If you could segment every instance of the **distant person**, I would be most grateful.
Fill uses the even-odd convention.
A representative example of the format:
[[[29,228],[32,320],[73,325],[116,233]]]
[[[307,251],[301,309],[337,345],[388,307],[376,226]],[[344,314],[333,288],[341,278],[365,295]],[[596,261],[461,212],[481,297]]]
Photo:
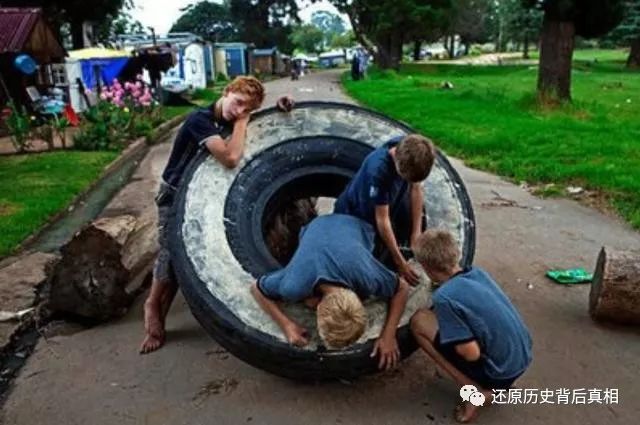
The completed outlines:
[[[294,80],[298,80],[300,75],[300,61],[296,60],[292,60],[291,75],[291,79]]]
[[[359,49],[359,58],[360,56],[359,63],[359,75],[360,79],[364,79],[366,75],[366,71],[368,67],[368,63],[369,59],[367,51],[363,49]]]
[[[351,72],[352,80],[356,81],[360,79],[360,59],[358,54],[357,50],[353,52],[351,64]]]

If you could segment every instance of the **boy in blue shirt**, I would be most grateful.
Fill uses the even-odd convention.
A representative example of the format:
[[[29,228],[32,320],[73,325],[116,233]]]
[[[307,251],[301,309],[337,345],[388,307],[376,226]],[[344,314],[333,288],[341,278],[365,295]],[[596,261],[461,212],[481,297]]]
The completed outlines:
[[[448,374],[461,386],[472,385],[485,396],[485,406],[491,403],[493,389],[508,389],[518,377],[524,373],[532,359],[532,342],[529,332],[520,315],[506,295],[492,278],[483,270],[477,267],[463,269],[459,266],[460,252],[457,243],[448,231],[430,228],[420,236],[413,247],[416,258],[421,264],[432,281],[443,284],[433,294],[433,311],[421,309],[411,319],[412,332],[421,348]],[[456,407],[455,416],[457,421],[464,423],[472,421],[476,416],[480,407],[466,401]]]
[[[145,337],[140,347],[140,353],[145,354],[157,350],[165,343],[165,320],[178,288],[168,248],[167,229],[169,223],[173,218],[173,206],[174,198],[183,175],[188,165],[200,150],[206,150],[223,166],[231,169],[236,167],[242,159],[247,126],[251,113],[261,105],[265,96],[265,91],[261,82],[254,77],[242,76],[236,78],[226,86],[220,98],[208,108],[197,109],[189,115],[177,134],[167,163],[163,172],[159,190],[155,199],[158,210],[158,240],[160,247],[153,269],[153,279],[149,294],[144,306]],[[293,98],[284,95],[277,102],[278,109],[289,111],[293,105]]]
[[[299,245],[293,257],[285,267],[260,277],[252,288],[252,293],[260,305],[279,326],[290,344],[303,347],[309,343],[308,332],[286,315],[278,305],[277,301],[294,302],[304,301],[309,307],[317,307],[317,321],[318,333],[328,348],[341,348],[356,342],[364,332],[367,323],[365,310],[360,300],[371,296],[390,299],[389,310],[385,324],[371,356],[379,355],[379,367],[388,369],[396,365],[400,355],[396,338],[396,330],[408,298],[408,284],[380,263],[373,255],[375,232],[371,225],[353,216],[338,214],[330,214],[315,218],[301,230]]]
[[[336,201],[334,209],[335,213],[354,215],[374,226],[388,253],[400,274],[411,284],[417,284],[418,276],[409,266],[398,246],[398,239],[413,243],[422,230],[423,202],[423,192],[422,183],[428,176],[435,160],[436,152],[431,141],[421,135],[411,134],[406,136],[394,138],[375,150],[366,157],[360,168],[346,188]],[[394,235],[393,221],[396,226]],[[382,258],[386,255],[378,255]]]

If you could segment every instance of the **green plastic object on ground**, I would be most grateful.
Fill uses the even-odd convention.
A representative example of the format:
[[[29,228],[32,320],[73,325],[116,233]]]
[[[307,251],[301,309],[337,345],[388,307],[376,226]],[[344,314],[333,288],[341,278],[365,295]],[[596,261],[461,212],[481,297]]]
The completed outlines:
[[[593,278],[593,274],[587,272],[581,268],[575,268],[577,269],[557,270],[551,270],[547,271],[546,276],[558,283],[565,284],[571,284],[590,283]]]

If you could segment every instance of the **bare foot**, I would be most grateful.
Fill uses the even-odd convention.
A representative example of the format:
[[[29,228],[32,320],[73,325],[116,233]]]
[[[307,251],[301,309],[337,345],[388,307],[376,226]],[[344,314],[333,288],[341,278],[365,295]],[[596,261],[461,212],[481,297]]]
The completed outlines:
[[[147,302],[144,305],[145,337],[139,350],[140,354],[145,354],[150,353],[160,348],[165,343],[165,333],[163,321],[161,317],[161,307],[154,303]]]
[[[485,398],[484,404],[480,406],[475,406],[467,401],[461,403],[457,405],[454,411],[454,415],[455,419],[458,423],[470,423],[474,421],[477,417],[480,411],[483,407],[487,407],[491,405],[492,397],[492,392],[481,391]]]

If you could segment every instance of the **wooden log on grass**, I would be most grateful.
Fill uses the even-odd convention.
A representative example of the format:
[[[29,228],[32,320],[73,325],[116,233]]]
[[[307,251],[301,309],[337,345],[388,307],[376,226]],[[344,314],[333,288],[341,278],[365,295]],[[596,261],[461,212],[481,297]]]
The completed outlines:
[[[57,312],[95,321],[102,321],[121,316],[126,312],[150,273],[153,261],[158,250],[156,232],[155,217],[150,214],[143,214],[138,217],[130,215],[102,218],[91,223],[78,232],[61,250],[62,259],[56,265],[50,277],[50,289],[48,307],[53,312]]]
[[[618,251],[609,248],[603,247],[599,255],[591,287],[589,309],[591,316],[596,320],[608,321],[623,324],[631,324],[640,325],[640,252]]]

